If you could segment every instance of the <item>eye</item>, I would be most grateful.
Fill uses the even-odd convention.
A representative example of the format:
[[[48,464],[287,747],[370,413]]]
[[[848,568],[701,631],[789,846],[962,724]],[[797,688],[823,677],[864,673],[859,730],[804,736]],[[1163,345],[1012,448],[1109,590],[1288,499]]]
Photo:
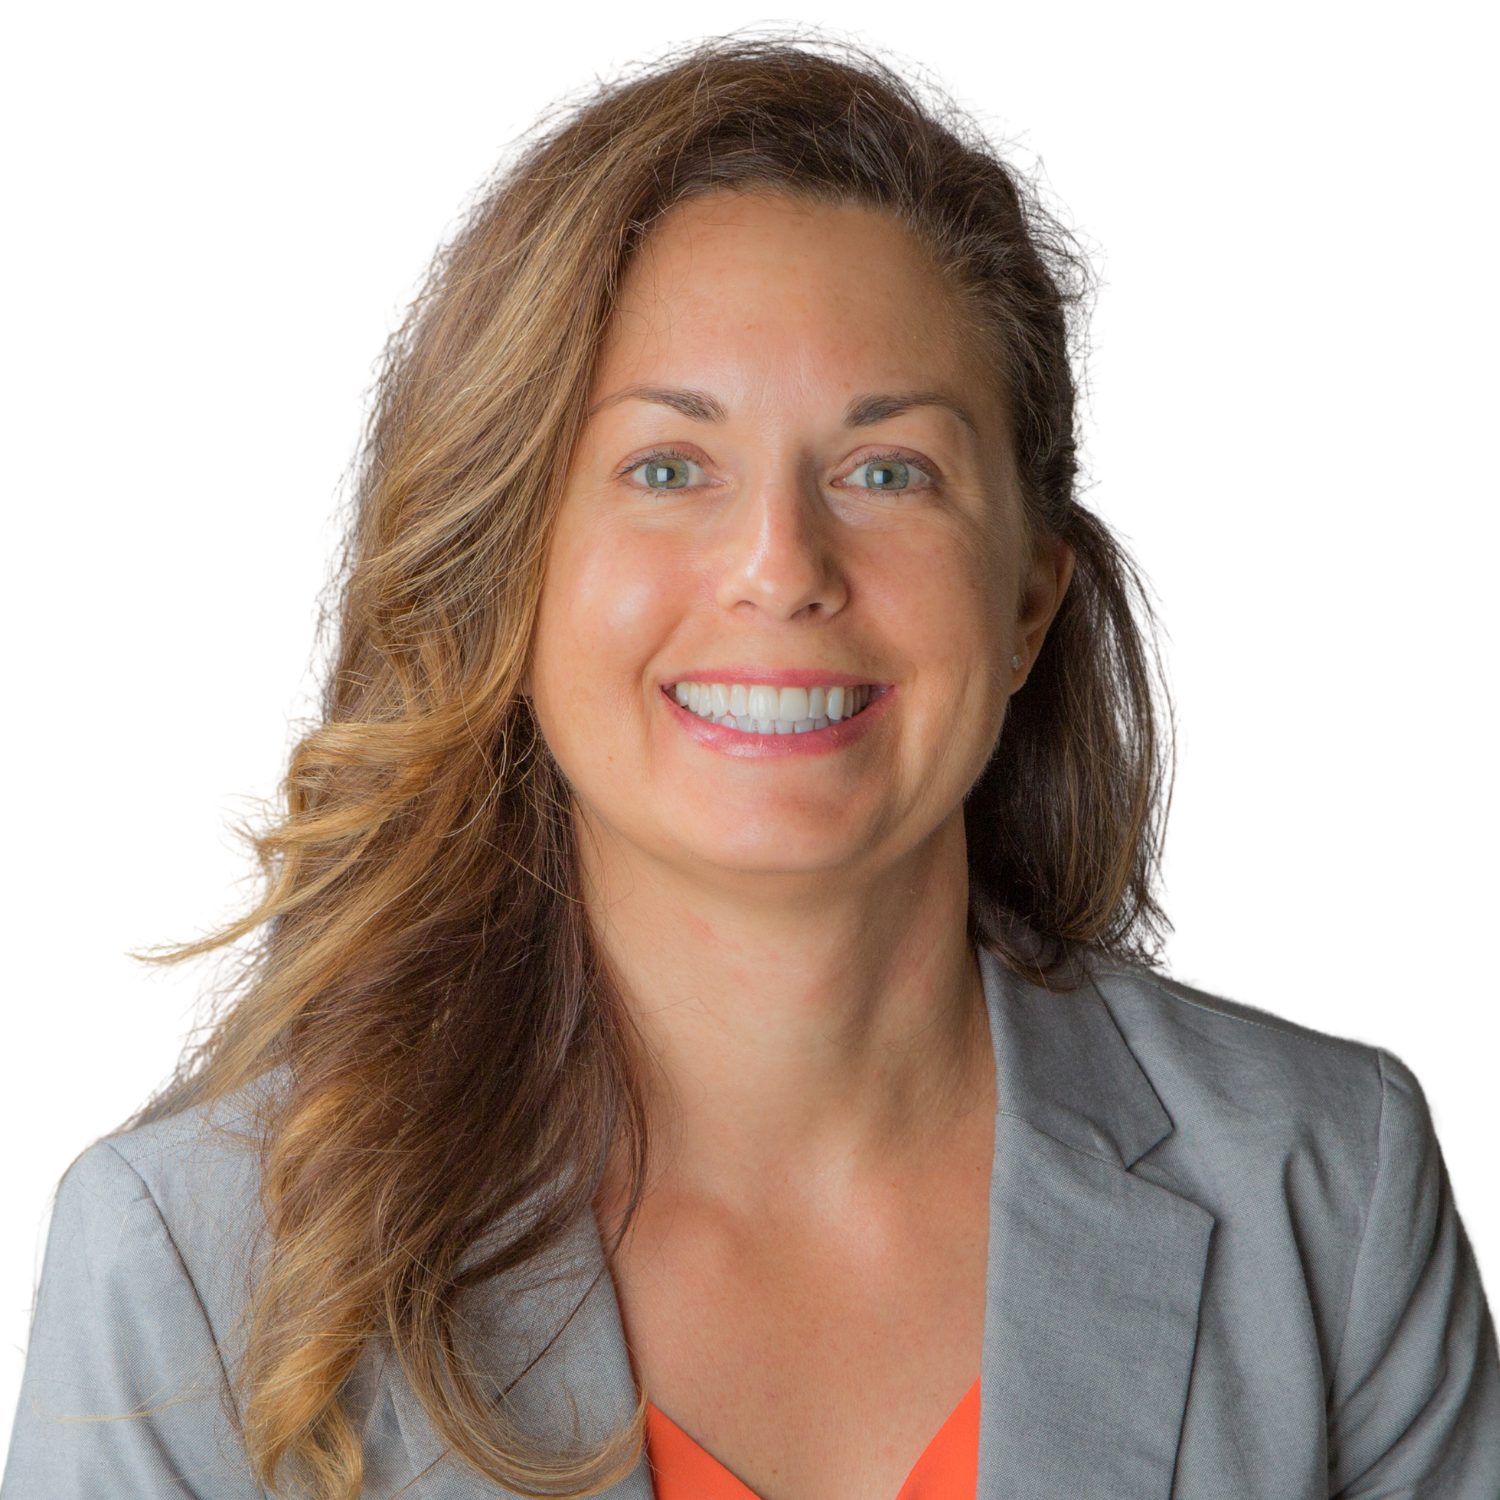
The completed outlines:
[[[635,487],[659,494],[693,487],[685,470],[701,468],[689,454],[674,448],[662,448],[631,460],[616,472],[616,479],[624,479],[644,470],[646,477],[643,482],[635,482]],[[851,473],[870,470],[872,482],[852,486],[876,492],[904,493],[913,489],[931,488],[936,477],[925,467],[898,450],[868,455]],[[912,483],[912,474],[922,476],[926,483]]]
[[[855,488],[865,488],[874,492],[890,492],[901,493],[914,487],[908,478],[913,472],[927,477],[927,485],[915,485],[918,489],[931,487],[934,476],[925,468],[898,451],[868,455],[851,473],[868,468],[876,482],[854,485]]]
[[[680,473],[680,466],[699,467],[688,455],[676,449],[659,449],[648,454],[643,458],[635,458],[615,473],[617,478],[625,478],[642,469],[646,470],[648,476],[644,484],[636,487],[659,492],[692,487],[685,481],[673,482],[674,467]]]

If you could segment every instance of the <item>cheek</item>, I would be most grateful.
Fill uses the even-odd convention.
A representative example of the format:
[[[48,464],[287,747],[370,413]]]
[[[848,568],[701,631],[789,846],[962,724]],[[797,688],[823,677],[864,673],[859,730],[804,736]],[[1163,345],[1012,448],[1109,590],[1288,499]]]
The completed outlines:
[[[908,759],[909,773],[938,801],[958,797],[983,769],[1004,719],[1009,681],[1002,668],[1009,655],[1006,615],[1006,573],[990,552],[944,537],[923,548],[903,548],[903,567],[881,570],[881,599],[870,601],[876,617],[900,624],[893,643],[916,689],[907,702],[901,751]]]
[[[568,611],[575,633],[589,645],[590,651],[613,657],[648,630],[661,605],[661,583],[620,555],[599,551],[581,560],[569,590]]]
[[[683,575],[663,560],[659,550],[616,535],[604,537],[559,537],[545,587],[540,626],[546,637],[546,654],[554,677],[588,687],[588,696],[595,703],[637,692],[641,679],[658,652],[674,614],[673,580]]]
[[[909,543],[901,547],[898,565],[882,567],[871,591],[874,617],[899,623],[901,649],[918,673],[963,678],[982,666],[1004,636],[1005,582],[990,556],[957,536],[943,536],[924,545]]]

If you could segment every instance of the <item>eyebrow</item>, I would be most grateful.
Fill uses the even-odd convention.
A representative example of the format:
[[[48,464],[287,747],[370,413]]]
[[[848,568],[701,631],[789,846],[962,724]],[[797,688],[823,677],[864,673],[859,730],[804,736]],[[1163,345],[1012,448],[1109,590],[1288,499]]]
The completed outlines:
[[[854,398],[846,408],[844,424],[851,428],[869,426],[916,407],[934,406],[946,409],[961,420],[977,438],[979,431],[976,421],[967,409],[942,392],[933,390],[914,390],[900,393],[872,393]],[[643,385],[632,385],[610,395],[589,408],[587,416],[625,399],[636,399],[666,406],[695,421],[720,422],[727,420],[727,410],[715,397],[701,390]]]

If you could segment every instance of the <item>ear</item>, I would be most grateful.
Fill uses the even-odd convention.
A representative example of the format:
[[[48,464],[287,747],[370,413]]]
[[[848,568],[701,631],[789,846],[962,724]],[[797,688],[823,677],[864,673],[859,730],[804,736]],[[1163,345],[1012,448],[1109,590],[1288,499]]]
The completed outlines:
[[[1038,541],[1031,561],[1022,574],[1014,650],[1023,660],[1016,674],[1016,689],[1022,686],[1039,654],[1048,629],[1056,615],[1072,579],[1077,556],[1071,545],[1059,538],[1043,536]]]

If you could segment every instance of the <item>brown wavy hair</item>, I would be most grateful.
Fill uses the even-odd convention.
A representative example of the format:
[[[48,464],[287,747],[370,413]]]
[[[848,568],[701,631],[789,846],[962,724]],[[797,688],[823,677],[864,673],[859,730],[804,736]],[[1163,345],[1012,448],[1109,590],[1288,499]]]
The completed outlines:
[[[883,210],[931,250],[1006,401],[1030,534],[1061,537],[1076,551],[1076,572],[1025,688],[1012,701],[990,761],[966,796],[971,938],[1036,983],[1068,989],[1082,947],[1153,966],[1168,923],[1153,893],[1170,789],[1169,709],[1145,588],[1121,544],[1076,498],[1075,378],[1093,275],[1074,238],[971,120],[913,68],[802,29],[799,35],[730,33],[689,44],[545,116],[475,199],[386,349],[354,467],[347,530],[322,622],[335,631],[318,720],[294,745],[275,816],[248,830],[265,888],[248,914],[200,941],[132,956],[170,964],[250,939],[223,1012],[188,1040],[173,1075],[120,1132],[220,1099],[283,1065],[288,1082],[261,1117],[261,1194],[270,1251],[254,1290],[241,1366],[242,1431],[258,1482],[273,1492],[352,1500],[362,1485],[362,1442],[342,1398],[363,1349],[386,1339],[442,1439],[477,1471],[523,1496],[590,1496],[617,1481],[640,1459],[643,1414],[584,1457],[541,1451],[491,1403],[460,1338],[465,1293],[542,1255],[591,1204],[613,1142],[623,1139],[634,1185],[610,1248],[625,1234],[644,1187],[649,1142],[630,1025],[591,940],[576,875],[569,791],[521,694],[551,526],[622,273],[654,222],[673,205],[714,190],[772,191]]]

